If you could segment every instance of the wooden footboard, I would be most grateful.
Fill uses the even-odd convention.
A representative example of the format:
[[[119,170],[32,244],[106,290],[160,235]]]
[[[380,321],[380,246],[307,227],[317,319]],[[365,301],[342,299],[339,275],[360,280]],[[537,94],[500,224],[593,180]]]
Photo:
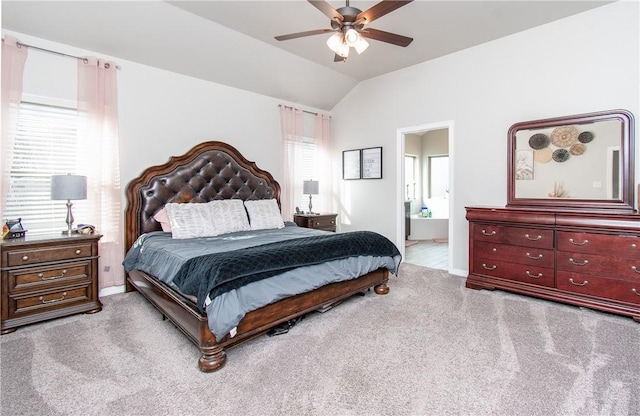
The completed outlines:
[[[136,270],[131,271],[128,276],[128,282],[136,289],[197,346],[202,354],[198,363],[200,370],[207,372],[219,370],[226,362],[226,350],[232,347],[262,334],[277,325],[300,316],[324,306],[329,305],[372,287],[377,294],[387,294],[389,290],[387,285],[389,273],[387,269],[380,269],[351,280],[330,284],[306,293],[284,299],[248,313],[241,321],[233,338],[227,336],[218,341],[208,327],[207,315],[201,313],[192,303],[147,274]]]

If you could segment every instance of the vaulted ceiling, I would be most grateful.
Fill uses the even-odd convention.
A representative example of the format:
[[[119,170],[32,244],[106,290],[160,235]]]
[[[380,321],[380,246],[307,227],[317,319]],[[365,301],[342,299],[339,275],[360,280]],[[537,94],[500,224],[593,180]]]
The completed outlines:
[[[308,30],[330,28],[330,19],[307,1],[158,1],[6,1],[2,2],[2,28],[52,41],[234,87],[319,109],[330,110],[361,81],[474,46],[594,8],[612,1],[550,1],[446,1],[416,0],[372,22],[371,28],[400,34],[415,39],[408,47],[400,47],[370,39],[370,47],[360,55],[352,52],[346,62],[333,62],[334,54],[325,45],[330,33],[278,42],[273,36]],[[365,11],[378,1],[351,1],[349,5]],[[344,6],[346,1],[328,1],[335,9]]]

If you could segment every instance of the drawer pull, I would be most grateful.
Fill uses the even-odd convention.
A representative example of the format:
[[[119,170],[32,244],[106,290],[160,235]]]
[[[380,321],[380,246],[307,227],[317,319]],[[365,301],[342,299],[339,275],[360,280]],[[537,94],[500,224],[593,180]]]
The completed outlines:
[[[532,237],[528,234],[525,234],[525,238],[531,241],[537,241],[542,239],[542,236],[540,235],[535,236],[537,237]]]
[[[542,258],[543,256],[543,254],[540,254],[536,256],[532,256],[530,253],[526,253],[526,255],[528,258],[538,260]]]
[[[48,280],[52,280],[62,278],[66,276],[67,270],[65,269],[63,269],[60,276],[45,277],[44,273],[39,273],[38,276],[41,280],[45,281]]]
[[[586,239],[582,242],[577,242],[572,239],[574,238],[570,238],[568,241],[572,244],[580,246],[584,246],[584,245],[588,244],[588,240]]]
[[[29,260],[29,256],[28,255],[24,255],[22,258],[23,261],[27,261]]]
[[[576,286],[585,286],[589,283],[588,282],[586,279],[583,283],[578,283],[574,282],[573,278],[569,278],[570,283]]]
[[[77,249],[75,252],[75,254],[79,255],[80,254],[82,253],[81,249]]]
[[[538,275],[533,275],[527,270],[526,272],[527,276],[531,278],[538,279],[542,277],[544,275],[541,273],[536,274]]]
[[[636,288],[632,288],[632,292],[637,295],[640,296],[640,290],[639,292]]]
[[[569,258],[569,262],[575,265],[582,266],[586,265],[588,264],[588,260],[584,260],[583,262],[575,262],[573,258]]]
[[[481,232],[483,235],[488,236],[492,236],[496,234],[496,231],[494,230],[490,232],[488,232],[484,229],[482,229]]]
[[[631,266],[632,270],[637,273],[640,273],[640,269],[639,271],[638,268],[635,266]]]
[[[497,268],[497,267],[498,266],[494,265],[490,267],[488,266],[484,263],[483,262],[482,266],[484,269],[489,270],[493,270]]]
[[[44,300],[44,297],[42,296],[39,297],[39,300],[43,303],[41,304],[46,304],[63,301],[65,298],[67,294],[67,292],[63,292],[62,297],[60,298],[48,300]]]
[[[632,245],[631,243],[631,247],[634,249],[638,247],[637,246],[634,242]]]

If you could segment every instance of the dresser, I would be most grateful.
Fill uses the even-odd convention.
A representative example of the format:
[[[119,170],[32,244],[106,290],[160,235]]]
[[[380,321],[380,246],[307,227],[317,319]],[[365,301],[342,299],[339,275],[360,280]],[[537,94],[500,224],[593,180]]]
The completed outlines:
[[[0,240],[1,280],[1,334],[12,332],[21,326],[78,313],[97,313],[103,308],[98,296],[98,242],[101,235],[82,235],[76,234],[69,236],[60,233],[52,235],[31,235],[18,239]]]
[[[500,289],[588,308],[630,316],[640,323],[640,215],[630,214],[614,214],[510,208],[468,207],[466,216],[469,222],[469,274],[466,281],[466,287],[474,289]]]
[[[337,214],[294,214],[294,221],[297,225],[302,227],[334,232],[336,231],[336,222]]]

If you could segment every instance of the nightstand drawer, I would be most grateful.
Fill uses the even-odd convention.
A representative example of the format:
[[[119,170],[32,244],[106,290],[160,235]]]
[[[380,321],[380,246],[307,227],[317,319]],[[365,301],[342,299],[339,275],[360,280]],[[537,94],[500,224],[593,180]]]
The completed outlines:
[[[40,313],[61,308],[66,308],[76,303],[89,301],[91,296],[90,291],[90,286],[76,286],[71,288],[63,289],[56,291],[36,294],[23,296],[18,295],[14,296],[9,296],[9,318],[14,318],[27,314]]]
[[[67,260],[91,256],[92,251],[92,247],[91,243],[77,244],[31,250],[17,250],[8,252],[7,257],[8,267],[12,267],[31,264]]]
[[[76,283],[82,281],[89,281],[91,274],[91,261],[86,261],[60,264],[53,267],[36,267],[25,269],[15,269],[8,272],[8,289],[11,294],[20,291],[28,291],[38,290]]]
[[[330,229],[335,230],[336,224],[336,222],[334,218],[323,218],[313,219],[313,218],[309,220],[309,228],[320,229]]]

